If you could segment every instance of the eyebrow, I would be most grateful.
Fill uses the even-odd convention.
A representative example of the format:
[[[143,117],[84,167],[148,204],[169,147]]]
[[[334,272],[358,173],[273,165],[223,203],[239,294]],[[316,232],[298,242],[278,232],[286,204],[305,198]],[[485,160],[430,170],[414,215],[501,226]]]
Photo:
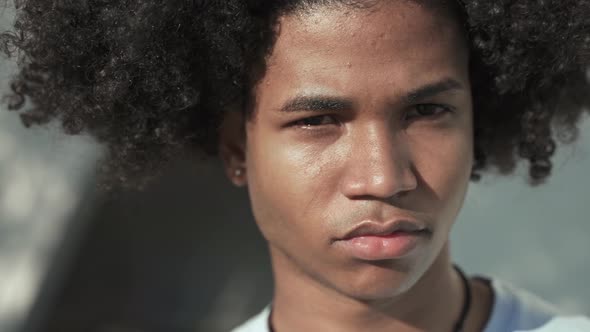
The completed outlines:
[[[281,112],[289,112],[312,111],[324,112],[329,111],[339,111],[348,110],[353,108],[353,102],[348,99],[338,97],[318,95],[314,96],[299,96],[294,98],[289,101],[281,108]]]
[[[353,101],[349,99],[339,97],[320,95],[296,96],[284,104],[280,109],[281,112],[307,112],[311,111],[324,112],[337,112],[352,109],[354,105]],[[448,91],[455,90],[460,90],[464,89],[462,84],[452,78],[447,78],[440,81],[428,84],[406,93],[402,98],[406,103],[412,103],[429,98]]]

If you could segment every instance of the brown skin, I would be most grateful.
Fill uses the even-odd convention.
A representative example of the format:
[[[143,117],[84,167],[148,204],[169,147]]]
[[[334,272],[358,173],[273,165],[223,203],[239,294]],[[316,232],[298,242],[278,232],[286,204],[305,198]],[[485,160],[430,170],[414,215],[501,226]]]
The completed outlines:
[[[463,305],[463,289],[449,258],[449,233],[463,202],[467,190],[473,159],[472,103],[468,69],[468,53],[458,25],[446,11],[403,1],[382,2],[370,9],[349,9],[342,7],[321,7],[283,17],[279,21],[277,41],[267,61],[266,73],[254,90],[255,106],[253,115],[244,122],[236,112],[227,118],[222,131],[222,154],[229,176],[236,185],[247,185],[256,222],[269,245],[275,280],[272,323],[276,331],[451,331]],[[427,226],[432,235],[422,238],[417,248],[403,258],[374,262],[354,258],[342,252],[338,239],[365,219],[380,222],[398,218],[417,220]],[[475,288],[474,305],[469,315],[468,328],[475,331],[485,324],[490,304],[490,291],[480,285]],[[407,98],[411,92],[432,84],[451,81],[456,83],[443,85],[448,89],[423,98]],[[322,103],[293,105],[294,98],[303,96],[338,100],[329,107]]]

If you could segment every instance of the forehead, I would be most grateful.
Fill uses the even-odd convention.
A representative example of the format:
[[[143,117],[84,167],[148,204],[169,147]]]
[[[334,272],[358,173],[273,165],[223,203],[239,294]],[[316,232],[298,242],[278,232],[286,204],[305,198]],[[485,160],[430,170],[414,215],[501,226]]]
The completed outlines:
[[[448,9],[437,8],[411,1],[382,1],[368,8],[361,9],[345,6],[316,6],[284,16],[279,19],[277,40],[267,61],[267,72],[263,81],[268,85],[278,85],[288,89],[311,88],[315,86],[323,88],[346,89],[367,80],[380,84],[393,85],[403,82],[410,85],[421,83],[416,80],[434,80],[442,76],[467,76],[467,52],[462,31]]]
[[[457,22],[456,7],[451,2],[443,1],[407,0],[383,0],[368,2],[364,5],[348,5],[337,2],[333,4],[318,4],[306,6],[291,11],[279,18],[281,26],[296,23],[297,30],[288,29],[300,33],[305,32],[311,34],[325,32],[326,25],[335,33],[346,32],[354,33],[361,31],[376,34],[391,33],[404,29],[416,30],[429,25],[424,23],[444,24],[448,25]]]

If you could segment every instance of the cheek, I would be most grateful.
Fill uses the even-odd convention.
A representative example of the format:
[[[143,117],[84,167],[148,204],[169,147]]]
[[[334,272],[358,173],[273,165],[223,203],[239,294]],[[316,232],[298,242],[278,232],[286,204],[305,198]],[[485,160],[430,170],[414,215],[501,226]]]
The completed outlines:
[[[462,128],[446,132],[442,134],[430,135],[426,133],[414,133],[421,138],[414,139],[412,148],[416,170],[425,189],[429,192],[431,199],[427,201],[429,205],[422,208],[435,212],[445,219],[454,220],[462,205],[469,182],[473,161],[473,140],[471,126],[466,125]]]
[[[282,241],[289,242],[299,237],[313,234],[314,237],[322,233],[323,224],[317,221],[323,219],[324,209],[331,194],[330,188],[334,188],[332,181],[337,181],[337,176],[332,172],[334,164],[332,154],[327,151],[319,151],[313,145],[297,144],[289,143],[281,140],[281,135],[273,135],[272,139],[265,138],[259,130],[253,130],[249,136],[247,153],[248,187],[254,215],[261,231],[266,239],[271,242]]]

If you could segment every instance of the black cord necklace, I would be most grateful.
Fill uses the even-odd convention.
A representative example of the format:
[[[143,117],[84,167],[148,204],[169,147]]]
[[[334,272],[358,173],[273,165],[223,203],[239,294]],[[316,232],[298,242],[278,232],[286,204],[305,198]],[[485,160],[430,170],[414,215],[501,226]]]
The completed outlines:
[[[471,294],[471,288],[468,280],[463,272],[457,265],[453,265],[454,268],[460,276],[464,290],[464,299],[463,304],[460,315],[454,327],[454,332],[462,332],[471,304],[472,297]]]
[[[456,270],[460,277],[464,290],[464,297],[463,304],[460,315],[457,321],[454,326],[454,332],[462,332],[469,310],[471,306],[471,288],[468,280],[463,272],[457,265],[453,265],[454,269]],[[271,317],[272,311],[268,318],[268,326],[270,332],[274,332],[271,322]]]

